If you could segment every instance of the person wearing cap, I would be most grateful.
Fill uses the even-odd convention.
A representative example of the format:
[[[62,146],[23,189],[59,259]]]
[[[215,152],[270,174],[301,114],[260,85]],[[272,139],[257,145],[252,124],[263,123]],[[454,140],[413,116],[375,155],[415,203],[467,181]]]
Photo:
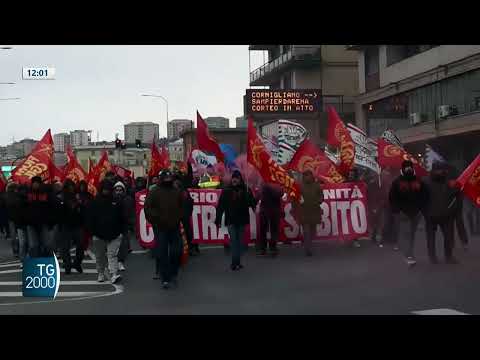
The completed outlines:
[[[122,279],[119,272],[117,256],[121,243],[122,237],[127,235],[127,223],[124,214],[122,203],[117,201],[113,195],[113,190],[114,184],[107,180],[102,180],[100,187],[100,191],[87,210],[87,227],[93,238],[93,244],[96,260],[96,264],[98,275],[98,282],[104,282],[106,277],[110,276],[111,282],[115,283]],[[107,262],[109,273],[107,272]]]
[[[67,179],[64,184],[62,194],[60,195],[61,207],[61,215],[62,219],[59,224],[59,235],[58,239],[66,275],[71,273],[72,264],[70,252],[72,245],[74,245],[76,250],[75,255],[75,261],[73,264],[73,268],[79,273],[83,273],[82,264],[84,252],[82,245],[82,217],[80,204],[78,200],[75,187],[75,183],[71,180]]]
[[[146,219],[153,225],[156,246],[153,252],[155,259],[155,270],[154,279],[162,279],[162,288],[167,289],[178,286],[177,278],[180,266],[180,260],[183,247],[183,243],[180,234],[180,224],[183,214],[183,199],[181,193],[173,185],[173,174],[168,170],[162,170],[160,174],[160,184],[149,192],[146,198],[144,208]]]
[[[133,235],[135,231],[135,203],[133,198],[127,193],[125,185],[121,181],[117,181],[114,186],[114,197],[118,202],[122,203],[123,208],[124,212],[124,216],[127,222],[127,236],[122,237],[122,240],[118,254],[119,268],[120,271],[126,271],[125,264],[129,252],[130,246],[130,239]]]
[[[418,223],[425,212],[430,197],[426,184],[419,178],[416,175],[412,161],[406,159],[402,164],[402,168],[400,172],[400,176],[395,179],[392,183],[389,194],[389,203],[392,214],[392,221],[390,225],[390,233],[391,241],[394,245],[394,250],[399,250],[398,243],[398,236],[400,224],[403,214],[407,218],[409,225],[409,232],[407,249],[405,254],[407,264],[410,266],[416,265],[416,261],[414,257],[414,250],[415,234]]]
[[[27,219],[28,223],[27,230],[29,253],[30,257],[52,256],[55,247],[54,228],[52,224],[54,217],[58,215],[56,210],[57,208],[52,189],[43,182],[40,176],[36,176],[31,179],[31,185],[27,197]]]
[[[302,177],[301,197],[298,201],[294,201],[292,204],[296,213],[298,213],[300,222],[302,226],[304,238],[304,247],[306,256],[313,256],[313,240],[316,234],[317,224],[321,223],[322,213],[321,205],[323,202],[323,192],[319,183],[315,179],[311,170],[307,170],[303,172]]]
[[[456,264],[457,262],[453,255],[454,235],[454,222],[457,209],[455,203],[460,190],[453,185],[447,182],[448,170],[448,165],[444,163],[434,162],[432,168],[430,175],[430,180],[427,185],[429,190],[430,197],[426,209],[426,221],[427,245],[430,261],[434,264],[438,263],[435,246],[435,236],[437,227],[440,227],[444,240],[444,250],[446,263],[452,264]]]
[[[240,171],[236,170],[232,174],[230,185],[225,188],[222,192],[217,206],[215,223],[219,228],[222,223],[222,217],[225,213],[225,225],[227,226],[230,239],[230,244],[232,259],[230,268],[233,272],[243,268],[241,261],[242,245],[245,232],[245,227],[250,223],[250,217],[249,208],[255,209],[256,205],[256,201],[250,189],[245,185]]]

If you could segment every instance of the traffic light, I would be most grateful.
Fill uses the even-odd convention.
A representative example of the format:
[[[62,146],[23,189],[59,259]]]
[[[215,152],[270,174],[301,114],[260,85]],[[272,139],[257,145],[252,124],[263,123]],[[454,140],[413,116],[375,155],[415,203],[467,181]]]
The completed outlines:
[[[117,138],[115,141],[115,147],[116,149],[121,148],[121,140]]]
[[[141,148],[141,140],[137,139],[135,142],[136,148]]]

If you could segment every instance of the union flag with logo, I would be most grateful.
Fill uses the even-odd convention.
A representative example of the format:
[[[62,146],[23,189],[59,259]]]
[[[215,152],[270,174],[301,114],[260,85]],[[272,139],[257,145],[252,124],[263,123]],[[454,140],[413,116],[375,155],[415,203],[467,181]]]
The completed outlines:
[[[76,157],[71,147],[68,145],[67,152],[67,156],[68,162],[64,169],[65,179],[70,179],[76,184],[83,180],[87,180],[87,174],[78,162]]]
[[[456,181],[458,186],[460,187],[466,197],[467,197],[478,207],[480,207],[480,154],[475,159],[464,171],[459,177]]]
[[[381,138],[379,138],[377,142],[378,144],[378,162],[381,168],[392,167],[392,168],[401,169],[403,161],[409,160],[413,163],[415,172],[418,177],[428,176],[428,171],[421,165],[417,159],[407,152],[401,148],[395,145],[388,142]]]
[[[328,117],[327,143],[331,146],[340,149],[340,162],[338,169],[342,175],[346,175],[354,167],[355,155],[355,144],[349,132],[336,111],[332,106],[327,107]]]

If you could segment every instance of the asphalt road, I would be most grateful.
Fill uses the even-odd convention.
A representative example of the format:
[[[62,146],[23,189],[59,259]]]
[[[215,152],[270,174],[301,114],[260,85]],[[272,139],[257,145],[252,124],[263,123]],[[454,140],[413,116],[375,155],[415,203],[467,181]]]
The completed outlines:
[[[1,272],[16,267],[8,266],[0,267],[0,314],[42,314],[121,315],[166,314],[204,315],[217,314],[259,315],[358,314],[389,314],[408,315],[418,311],[434,310],[434,313],[453,313],[480,314],[480,237],[473,238],[468,253],[459,247],[454,251],[461,264],[449,266],[443,262],[434,266],[428,262],[424,234],[419,232],[416,245],[417,265],[411,269],[407,266],[401,252],[394,252],[391,247],[378,248],[365,239],[361,248],[354,248],[335,243],[320,243],[316,245],[314,257],[307,258],[298,244],[280,246],[280,255],[277,259],[255,257],[254,249],[250,248],[244,259],[245,268],[237,273],[229,270],[229,257],[224,254],[223,248],[203,249],[200,256],[192,258],[180,274],[178,289],[163,291],[159,282],[152,279],[153,261],[147,253],[131,253],[120,288],[110,284],[96,285],[94,270],[89,274],[62,276],[62,281],[68,280],[70,285],[61,285],[60,292],[75,294],[59,297],[53,301],[36,303],[36,299],[1,295],[21,291],[19,285],[2,285],[9,282],[20,281],[21,272]],[[437,249],[439,257],[443,261],[443,238],[439,233]],[[91,260],[85,267],[95,269]]]

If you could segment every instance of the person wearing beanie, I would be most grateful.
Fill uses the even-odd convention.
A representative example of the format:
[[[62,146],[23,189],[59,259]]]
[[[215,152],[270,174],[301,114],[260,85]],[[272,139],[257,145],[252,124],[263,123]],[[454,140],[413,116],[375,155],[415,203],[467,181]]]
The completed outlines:
[[[454,234],[454,223],[456,212],[456,206],[457,196],[460,190],[453,185],[447,182],[448,172],[448,165],[444,163],[436,162],[433,163],[428,186],[430,195],[426,210],[426,225],[428,253],[431,261],[434,264],[438,263],[435,247],[435,236],[437,227],[440,227],[444,240],[444,250],[446,263],[452,264],[456,264],[457,260],[453,256]]]
[[[233,272],[243,268],[241,261],[242,245],[245,231],[245,227],[249,224],[250,220],[249,208],[255,209],[256,205],[256,201],[250,189],[245,185],[240,171],[236,170],[232,173],[231,182],[222,192],[217,207],[215,224],[221,228],[223,215],[225,214],[225,224],[228,228],[232,259],[230,268]]]
[[[163,289],[169,289],[173,284],[174,288],[178,285],[177,278],[179,271],[183,244],[180,233],[180,224],[183,214],[183,200],[181,192],[176,189],[173,185],[173,174],[168,170],[162,170],[160,174],[159,184],[149,192],[145,201],[144,209],[146,218],[153,226],[156,245],[153,254],[155,258],[155,270],[154,279],[161,279]]]
[[[429,193],[426,184],[419,178],[416,175],[412,161],[406,160],[402,163],[402,167],[400,176],[392,182],[389,194],[389,203],[392,214],[392,222],[390,225],[390,233],[391,241],[394,245],[394,250],[399,250],[398,243],[398,236],[400,223],[402,219],[402,215],[406,217],[409,223],[409,241],[405,255],[407,264],[410,266],[416,265],[416,261],[413,254],[416,228],[429,202]]]
[[[133,235],[134,237],[135,229],[135,203],[133,197],[126,191],[126,187],[121,181],[117,181],[114,186],[114,196],[117,201],[121,203],[124,211],[124,216],[127,222],[127,236],[123,237],[118,254],[119,270],[124,271],[126,270],[125,265],[129,251],[130,247],[130,240]]]
[[[294,201],[292,205],[293,205],[295,213],[298,213],[299,220],[302,226],[304,238],[304,247],[306,256],[313,256],[313,239],[315,238],[317,225],[320,223],[322,216],[322,212],[321,205],[324,199],[323,192],[319,183],[314,178],[312,171],[306,170],[302,175],[303,181],[301,191],[301,197],[298,201]]]
[[[27,236],[29,244],[29,255],[32,257],[52,256],[55,246],[55,236],[54,227],[52,224],[53,217],[56,215],[57,203],[54,198],[55,196],[51,187],[43,183],[41,177],[36,176],[31,179],[31,184],[27,198]]]
[[[97,196],[87,211],[87,227],[93,238],[93,245],[95,253],[98,276],[98,282],[104,282],[106,277],[110,276],[112,284],[121,280],[121,275],[117,272],[119,271],[117,255],[121,244],[122,237],[127,235],[127,222],[125,218],[122,203],[117,201],[114,197],[113,192],[114,187],[113,183],[107,180],[103,180],[100,186],[100,190]],[[107,272],[107,262],[110,273]]]

